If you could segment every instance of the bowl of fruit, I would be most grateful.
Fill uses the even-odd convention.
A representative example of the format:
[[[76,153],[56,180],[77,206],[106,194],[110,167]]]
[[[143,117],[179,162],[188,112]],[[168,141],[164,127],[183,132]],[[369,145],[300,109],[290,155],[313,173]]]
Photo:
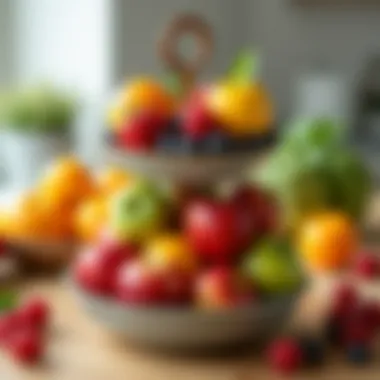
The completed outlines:
[[[208,184],[221,180],[242,177],[252,165],[259,161],[275,141],[274,118],[273,104],[267,91],[259,79],[257,67],[258,57],[250,52],[241,53],[226,74],[211,83],[204,84],[195,82],[195,77],[209,57],[212,46],[211,32],[206,24],[198,17],[186,15],[175,20],[164,36],[160,51],[166,67],[170,68],[173,74],[170,81],[161,81],[152,77],[131,78],[120,90],[110,106],[107,123],[108,129],[105,147],[106,160],[112,164],[123,165],[130,170],[151,178],[167,179],[189,184]],[[191,65],[183,60],[174,49],[183,33],[192,34],[199,42],[199,55]]]
[[[22,262],[40,268],[51,268],[58,269],[67,265],[75,254],[77,249],[78,245],[93,240],[101,230],[107,219],[107,204],[112,195],[132,180],[129,174],[120,168],[108,167],[100,169],[95,172],[90,170],[79,159],[71,157],[59,157],[51,163],[33,187],[19,193],[13,193],[1,203],[0,220],[0,235],[6,238],[11,248],[17,251]]]
[[[153,348],[183,350],[223,348],[238,344],[248,344],[268,337],[279,329],[291,313],[303,285],[303,277],[292,249],[277,235],[277,215],[273,204],[267,194],[252,186],[241,187],[222,197],[202,193],[187,195],[184,199],[174,198],[156,185],[145,180],[136,180],[113,199],[109,229],[94,243],[83,248],[70,270],[69,283],[80,304],[87,312],[107,329],[123,337],[129,342]]]

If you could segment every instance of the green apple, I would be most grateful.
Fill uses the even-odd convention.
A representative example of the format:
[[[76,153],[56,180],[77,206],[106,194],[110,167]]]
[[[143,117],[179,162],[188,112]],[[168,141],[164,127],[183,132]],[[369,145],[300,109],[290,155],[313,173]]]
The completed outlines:
[[[140,242],[148,239],[162,228],[166,221],[167,211],[168,207],[166,199],[162,190],[150,182],[146,181],[137,181],[121,191],[113,200],[111,206],[111,215],[110,219],[111,229],[116,233],[119,238],[134,242]]]
[[[267,240],[250,250],[243,264],[243,271],[264,293],[271,294],[288,293],[297,289],[301,284],[303,280],[302,273],[295,258],[288,245],[282,242],[273,240]]]

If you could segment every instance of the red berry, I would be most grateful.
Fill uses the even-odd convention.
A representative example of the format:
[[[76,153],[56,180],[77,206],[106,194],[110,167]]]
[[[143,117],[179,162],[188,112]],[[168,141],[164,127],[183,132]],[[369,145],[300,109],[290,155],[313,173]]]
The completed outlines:
[[[332,309],[332,315],[336,317],[344,317],[351,311],[355,309],[358,303],[358,296],[356,291],[351,285],[342,283],[335,290],[335,292]]]
[[[344,325],[344,330],[343,334],[344,336],[343,338],[346,345],[357,344],[362,344],[367,345],[371,340],[373,336],[373,330],[371,325],[365,323],[365,320],[361,317],[357,317],[359,318],[354,318],[347,321]]]
[[[7,252],[6,250],[6,246],[5,239],[4,241],[1,237],[0,240],[0,257],[5,256]]]
[[[378,303],[374,302],[367,302],[361,307],[360,312],[362,313],[364,322],[367,325],[371,326],[371,328],[372,328],[374,332],[380,328],[380,306]]]
[[[161,117],[153,113],[144,112],[136,115],[124,125],[119,133],[120,146],[133,150],[146,150],[151,148],[154,146],[158,136],[162,129],[163,129],[164,123]]]
[[[41,358],[43,347],[41,336],[36,330],[30,329],[22,329],[12,334],[11,338],[8,343],[8,348],[13,357],[18,361],[22,363],[33,364]]]
[[[354,269],[356,273],[356,274],[365,279],[372,279],[380,275],[380,264],[377,258],[372,255],[368,254],[364,254],[357,258]]]
[[[21,318],[19,313],[17,312],[10,312],[0,317],[0,345],[5,345],[8,341],[9,337],[17,330],[22,327],[22,318]]]
[[[46,301],[41,298],[32,298],[26,302],[24,306],[20,309],[20,314],[24,323],[28,326],[35,328],[41,328],[47,325],[50,310],[49,306]]]
[[[299,344],[296,340],[290,339],[282,339],[272,343],[268,350],[268,359],[273,368],[280,372],[285,374],[289,374],[294,372],[299,369],[302,363],[303,359],[302,350]]]

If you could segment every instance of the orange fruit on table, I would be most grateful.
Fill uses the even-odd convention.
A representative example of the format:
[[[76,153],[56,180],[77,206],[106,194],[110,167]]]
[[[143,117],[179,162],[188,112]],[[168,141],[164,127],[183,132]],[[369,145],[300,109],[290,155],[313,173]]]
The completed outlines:
[[[98,189],[103,196],[109,196],[120,190],[126,186],[131,182],[131,176],[121,169],[112,167],[104,170],[100,172],[97,178],[97,183]]]
[[[265,89],[259,84],[226,82],[218,84],[211,88],[207,94],[206,101],[207,107],[228,133],[237,137],[242,136],[264,133],[270,129],[274,121],[274,113],[272,103]]]
[[[93,193],[95,188],[93,180],[90,173],[78,160],[73,157],[65,157],[58,160],[51,165],[38,187],[37,190],[39,195],[47,207],[54,209],[61,207],[73,207],[79,202]]]
[[[353,221],[347,215],[337,212],[326,212],[310,218],[303,222],[300,228],[298,236],[298,250],[305,262],[311,269],[320,270],[328,270],[341,269],[349,263],[357,247],[358,241],[358,235],[356,227]]]
[[[162,235],[155,238],[147,245],[145,252],[145,259],[148,264],[155,268],[161,270],[169,269],[178,270],[184,273],[188,273],[189,274],[194,273],[198,266],[197,260],[184,237],[176,234],[165,234],[167,235]]]
[[[75,213],[74,221],[76,234],[79,239],[86,242],[90,242],[95,240],[99,235],[107,223],[108,213],[107,204],[107,200],[103,198],[99,197],[93,197],[80,204]]]

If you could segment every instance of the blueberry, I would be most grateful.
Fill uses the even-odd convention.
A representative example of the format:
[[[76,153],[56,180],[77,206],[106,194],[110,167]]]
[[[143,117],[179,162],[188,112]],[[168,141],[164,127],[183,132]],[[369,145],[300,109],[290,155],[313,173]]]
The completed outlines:
[[[305,337],[300,339],[300,344],[302,351],[305,364],[309,366],[316,366],[322,364],[325,358],[325,346],[323,342],[314,338]]]
[[[367,346],[361,345],[351,345],[346,348],[346,356],[348,361],[354,364],[359,365],[363,365],[369,362],[372,358],[371,351]]]
[[[328,342],[329,343],[335,346],[339,346],[342,342],[342,340],[343,330],[341,321],[337,318],[332,318],[327,322],[326,329],[326,338]]]
[[[183,147],[183,138],[180,133],[179,131],[169,129],[163,133],[158,137],[157,144],[157,149],[160,151],[167,153],[180,153],[184,150]]]
[[[205,153],[214,154],[220,154],[224,153],[228,151],[230,146],[230,140],[226,134],[221,131],[214,131],[205,136],[202,140],[202,143],[204,147],[204,151]]]

